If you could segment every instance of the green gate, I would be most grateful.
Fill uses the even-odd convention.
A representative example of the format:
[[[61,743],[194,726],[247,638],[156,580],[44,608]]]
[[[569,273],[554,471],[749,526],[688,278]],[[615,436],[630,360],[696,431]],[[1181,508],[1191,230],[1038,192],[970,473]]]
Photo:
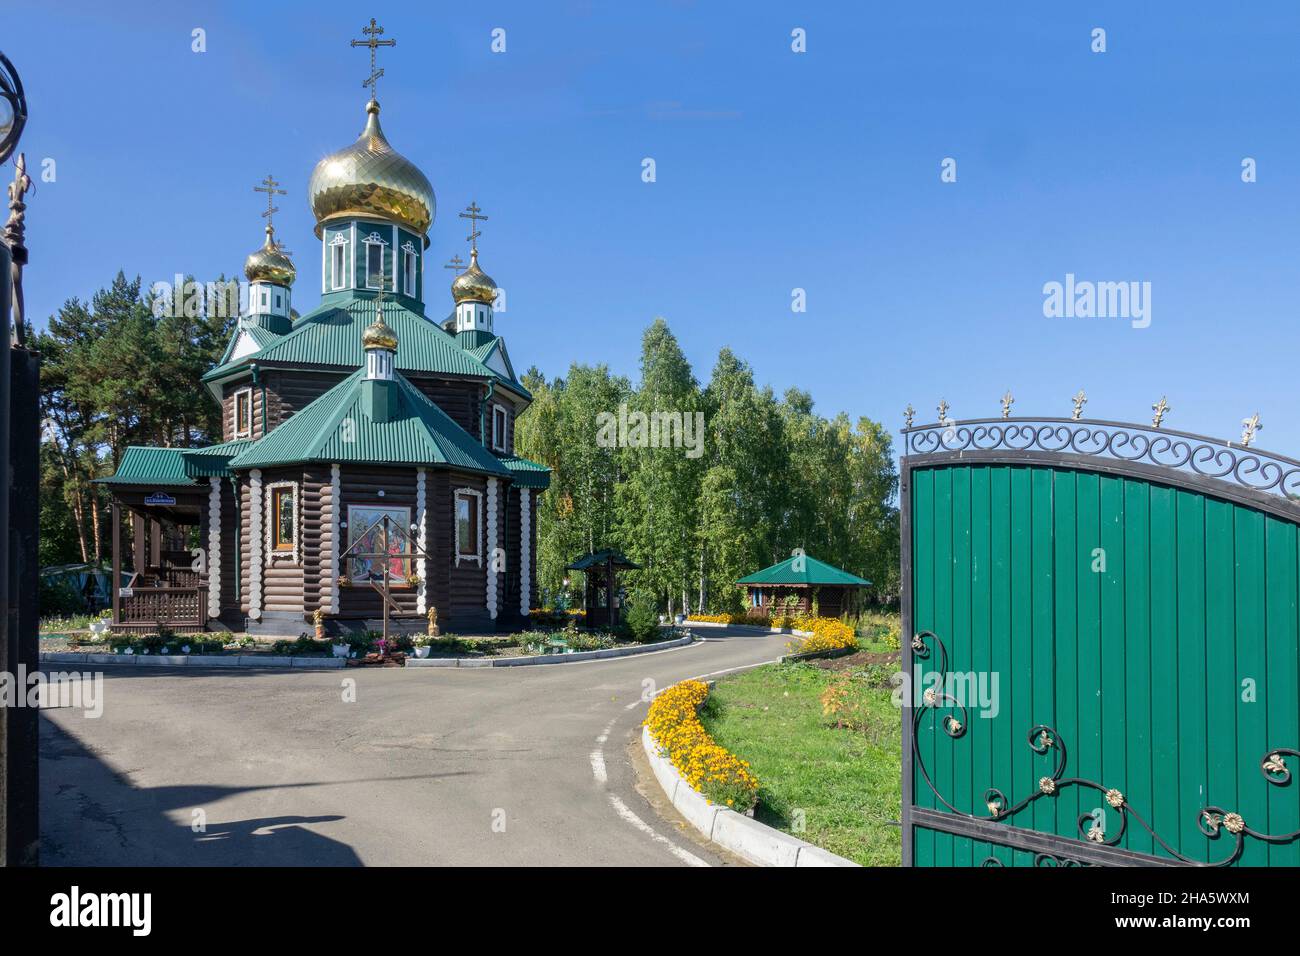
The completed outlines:
[[[1113,422],[1001,418],[906,427],[901,472],[904,632],[914,637],[904,649],[903,855],[905,865],[1300,865],[1300,791],[1291,780],[1300,734],[1300,463],[1247,447],[1195,435]]]

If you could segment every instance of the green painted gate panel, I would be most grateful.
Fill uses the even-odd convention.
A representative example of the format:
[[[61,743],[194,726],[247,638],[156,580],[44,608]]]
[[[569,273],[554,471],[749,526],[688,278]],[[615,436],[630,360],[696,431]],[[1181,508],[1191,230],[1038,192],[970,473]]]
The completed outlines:
[[[1127,807],[1149,823],[1158,840],[1129,817],[1117,848],[1169,858],[1160,841],[1192,861],[1215,862],[1229,856],[1237,839],[1223,829],[1213,838],[1202,833],[1201,809],[1210,805],[1241,814],[1250,830],[1277,835],[1300,830],[1300,786],[1269,783],[1259,761],[1275,749],[1300,747],[1300,536],[1294,523],[1227,500],[1138,478],[1038,465],[944,464],[911,470],[912,628],[935,633],[945,647],[950,675],[968,675],[964,728],[950,737],[935,709],[916,727],[913,806],[945,811],[918,771],[923,762],[938,792],[959,811],[990,819],[985,793],[995,787],[1011,805],[1039,791],[1039,779],[1053,774],[1054,750],[1038,753],[1028,745],[1031,726],[1052,726],[1067,749],[1063,781],[1076,777],[1122,792]],[[1094,824],[1110,840],[1125,817],[1098,790],[1066,785],[998,822],[1003,825],[1079,840]],[[1033,865],[1035,853],[917,825],[913,831],[913,861],[918,865]],[[1239,864],[1300,866],[1300,841],[1272,843],[1247,836]],[[916,658],[914,681],[922,689],[940,661]]]

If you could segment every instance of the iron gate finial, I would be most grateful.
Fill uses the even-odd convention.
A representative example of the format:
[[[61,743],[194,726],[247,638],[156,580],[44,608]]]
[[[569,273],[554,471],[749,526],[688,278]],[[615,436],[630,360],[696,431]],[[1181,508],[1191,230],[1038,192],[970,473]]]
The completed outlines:
[[[1083,407],[1088,400],[1083,389],[1080,389],[1076,395],[1072,398],[1073,404],[1072,419],[1077,421],[1081,418]]]
[[[1151,406],[1154,413],[1152,425],[1156,428],[1160,428],[1162,423],[1163,417],[1173,409],[1168,405],[1166,397],[1162,395],[1159,401]]]
[[[915,412],[913,406],[909,403],[905,409],[904,413],[905,417],[905,428],[910,429],[913,423],[913,419]]]
[[[1258,411],[1257,412],[1250,417],[1242,420],[1242,424],[1243,428],[1241,442],[1244,447],[1248,447],[1254,439],[1258,430],[1263,428]]]
[[[1012,404],[1014,404],[1014,399],[1010,390],[1007,390],[1001,400],[1002,410],[1002,418],[1006,419],[1010,417],[1010,409]]]

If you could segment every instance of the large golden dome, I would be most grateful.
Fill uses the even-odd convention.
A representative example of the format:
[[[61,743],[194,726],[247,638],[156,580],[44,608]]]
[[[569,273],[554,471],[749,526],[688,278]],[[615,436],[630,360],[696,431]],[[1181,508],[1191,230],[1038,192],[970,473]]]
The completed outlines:
[[[355,143],[320,160],[311,174],[308,190],[311,206],[317,220],[316,236],[322,236],[324,222],[358,216],[374,216],[395,221],[412,229],[424,237],[426,248],[430,242],[426,234],[434,218],[436,205],[433,189],[428,179],[415,165],[395,151],[387,141],[379,124],[379,105],[373,98],[367,105],[367,119],[365,127]]]
[[[263,281],[291,287],[296,277],[296,270],[292,262],[280,249],[273,239],[273,229],[269,224],[266,228],[266,238],[263,246],[248,256],[245,263],[245,275],[250,282]]]
[[[497,290],[494,280],[480,269],[477,260],[477,249],[471,251],[471,262],[466,271],[455,278],[451,286],[453,297],[456,303],[471,301],[490,305],[494,302]]]

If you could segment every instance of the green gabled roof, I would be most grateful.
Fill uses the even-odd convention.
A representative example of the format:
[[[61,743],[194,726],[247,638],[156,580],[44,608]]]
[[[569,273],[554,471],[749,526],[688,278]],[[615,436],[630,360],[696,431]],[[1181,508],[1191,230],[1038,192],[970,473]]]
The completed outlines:
[[[604,565],[612,559],[615,568],[624,569],[640,569],[641,565],[637,564],[615,549],[604,549],[599,551],[584,555],[566,566],[566,570],[574,570],[585,571],[594,566]]]
[[[97,480],[105,484],[162,486],[195,486],[200,478],[227,477],[232,474],[228,467],[229,460],[250,444],[247,439],[200,448],[185,448],[130,446],[125,450],[115,475]]]
[[[218,365],[223,366],[230,362],[233,351],[242,334],[247,333],[253,340],[257,346],[259,352],[282,337],[280,334],[256,325],[245,326],[240,323],[236,328]],[[251,354],[244,358],[252,358]]]
[[[501,463],[510,471],[515,484],[525,487],[540,489],[549,488],[551,468],[518,456],[507,456],[500,459]]]
[[[298,319],[290,331],[253,356],[219,365],[203,376],[204,382],[223,377],[250,361],[282,363],[289,365],[328,365],[358,368],[365,362],[361,339],[361,331],[375,319],[375,297],[356,297],[322,306]],[[417,312],[390,298],[383,303],[384,320],[397,334],[399,341],[395,364],[399,371],[431,372],[488,379],[499,377],[458,345],[453,336]]]
[[[359,369],[231,460],[231,467],[241,469],[307,462],[360,462],[389,465],[446,465],[508,477],[509,470],[399,373],[391,382],[393,406],[383,420],[373,418],[363,394],[364,370]]]
[[[749,585],[828,585],[869,586],[871,582],[809,556],[796,555],[782,562],[738,580],[736,584]],[[798,558],[802,563],[802,571],[796,571],[793,565]]]
[[[129,446],[124,451],[117,470],[113,476],[97,479],[102,484],[138,484],[156,486],[192,486],[196,483],[185,467],[184,449],[134,446]]]

